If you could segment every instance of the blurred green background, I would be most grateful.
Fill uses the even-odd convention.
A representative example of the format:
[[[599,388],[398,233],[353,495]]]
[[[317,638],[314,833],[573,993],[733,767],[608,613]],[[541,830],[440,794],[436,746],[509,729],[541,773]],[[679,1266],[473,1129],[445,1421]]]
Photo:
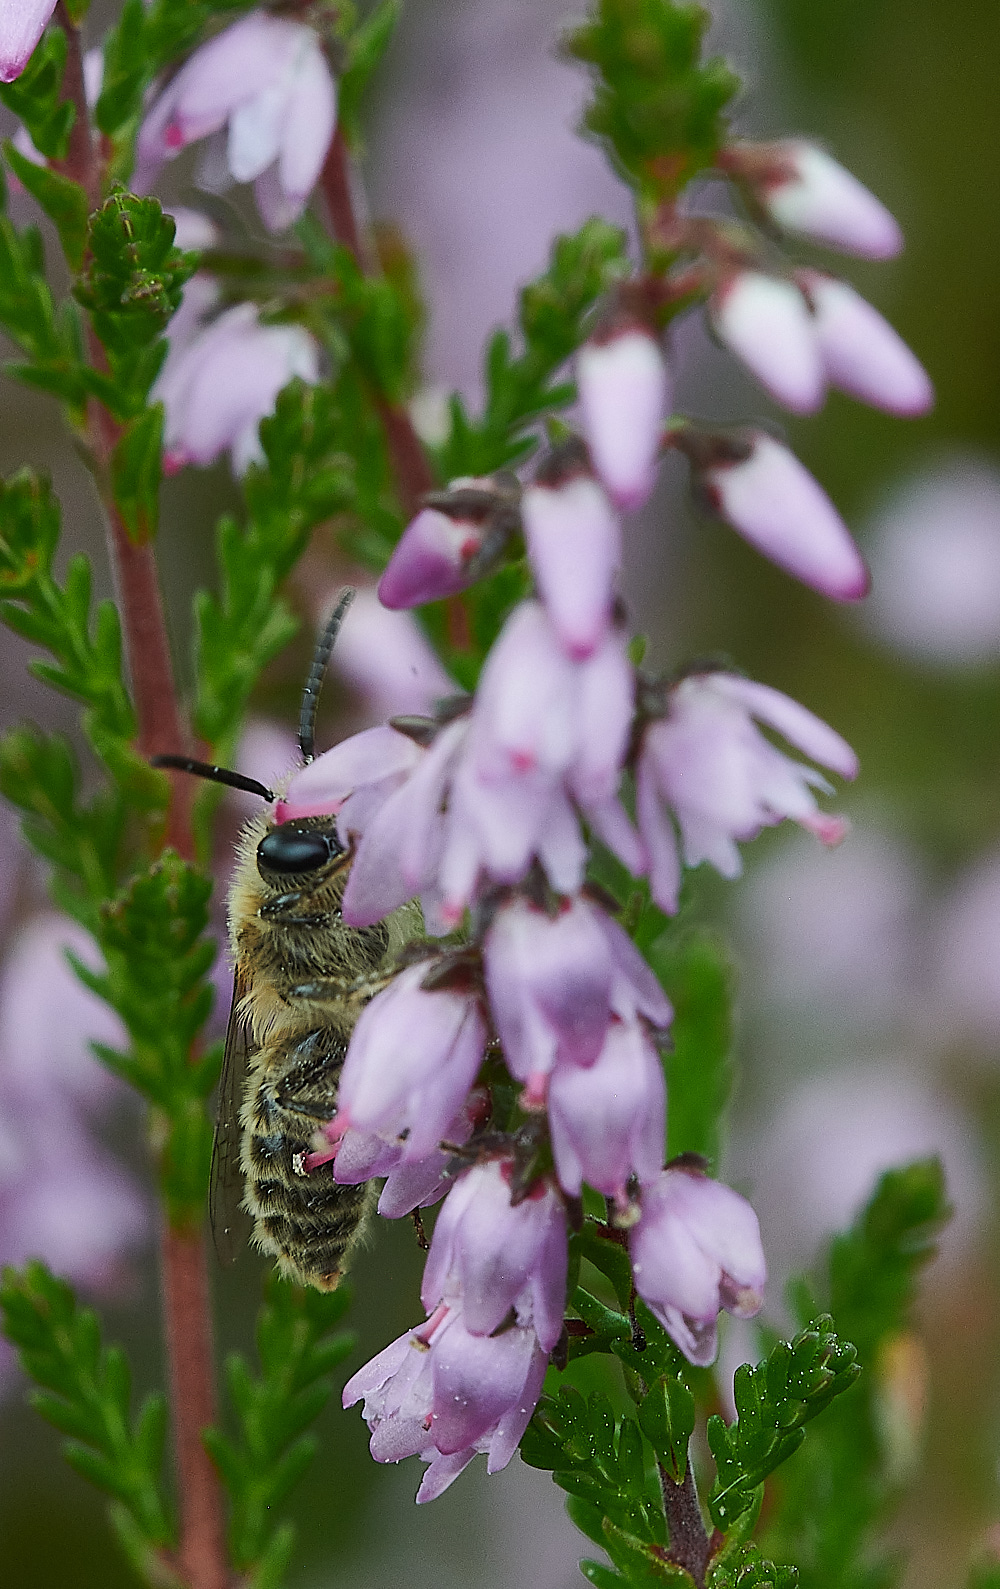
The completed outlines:
[[[1000,582],[994,634],[971,656],[921,643],[919,613],[907,641],[886,620],[838,610],[767,565],[724,528],[694,521],[674,477],[631,534],[626,594],[659,663],[719,651],[823,715],[858,748],[863,774],[845,800],[857,832],[825,870],[784,834],[766,836],[748,857],[747,885],[705,889],[705,912],[729,922],[746,961],[740,992],[740,1084],[729,1173],[762,1202],[777,1274],[802,1257],[801,1241],[835,1225],[853,1182],[878,1155],[942,1145],[956,1186],[957,1229],[928,1285],[922,1325],[930,1367],[929,1428],[937,1457],[901,1510],[898,1543],[912,1553],[908,1584],[945,1589],[964,1580],[967,1555],[1000,1517],[995,1233],[1000,1117],[1000,1012],[1000,884],[990,908],[988,861],[1000,846]],[[1000,6],[982,0],[731,0],[715,9],[717,41],[747,78],[740,129],[758,136],[794,132],[818,136],[898,213],[909,242],[903,258],[885,267],[846,263],[845,272],[893,322],[932,372],[939,398],[933,415],[903,423],[834,395],[818,420],[783,424],[797,451],[835,498],[879,569],[885,522],[903,485],[938,469],[964,481],[973,464],[985,523],[982,569],[959,545],[954,567],[989,593],[991,511],[1000,541],[1000,337],[1000,188],[994,171],[1000,119]],[[567,8],[550,0],[407,0],[399,36],[373,98],[366,176],[376,215],[399,220],[414,238],[430,301],[429,378],[433,387],[473,383],[483,329],[508,314],[516,284],[542,265],[546,236],[596,210],[628,213],[594,149],[574,149],[569,137],[584,85],[551,51]],[[480,1463],[431,1508],[412,1508],[419,1465],[379,1470],[369,1460],[360,1416],[331,1408],[320,1423],[321,1455],[296,1495],[295,1586],[569,1589],[581,1549],[548,1478],[518,1466],[487,1482]],[[57,1457],[58,1439],[24,1407],[16,1384],[0,1403],[0,1578],[5,1584],[112,1589],[131,1581],[104,1526],[102,1506]],[[0,390],[0,463],[6,473],[27,460],[53,469],[65,503],[69,541],[103,561],[101,529],[85,477],[46,400],[8,384]],[[189,590],[210,574],[211,523],[232,492],[222,470],[187,474],[167,485],[162,561],[180,658]],[[420,1256],[407,1223],[382,1229],[357,1266],[352,1322],[370,1355],[417,1318]],[[678,339],[679,405],[720,418],[767,417],[767,404],[727,358],[694,329]],[[150,1259],[137,1263],[108,1310],[109,1333],[129,1343],[145,1383],[159,1376],[156,1276]],[[4,713],[70,727],[73,714],[23,675],[26,647],[3,635]],[[220,1349],[250,1341],[259,1267],[252,1258],[217,1278]],[[291,722],[303,651],[299,646],[265,681],[260,709]],[[812,1167],[819,1177],[819,1213],[796,1247],[782,1235]],[[807,941],[811,995],[789,994],[789,937]],[[963,1020],[954,991],[969,979],[984,1008],[977,1022]],[[21,915],[38,906],[42,885],[29,866],[19,877]],[[915,1433],[920,1384],[912,1382],[903,1445]],[[828,1127],[844,1160],[813,1156]],[[93,36],[112,7],[93,5]],[[953,512],[961,533],[969,493]]]

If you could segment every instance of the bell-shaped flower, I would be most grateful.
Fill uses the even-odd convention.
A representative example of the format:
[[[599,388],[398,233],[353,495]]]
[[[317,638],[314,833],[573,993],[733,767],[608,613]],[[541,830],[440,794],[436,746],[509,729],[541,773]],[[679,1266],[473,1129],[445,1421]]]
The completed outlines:
[[[429,1315],[442,1302],[451,1302],[460,1297],[465,1328],[474,1335],[493,1335],[515,1307],[519,1316],[530,1316],[542,1348],[551,1352],[562,1330],[565,1305],[567,1266],[567,1224],[564,1203],[554,1187],[542,1180],[516,1206],[511,1199],[511,1161],[493,1158],[470,1168],[449,1192],[436,1223],[422,1283],[421,1300]]]
[[[888,322],[846,282],[816,271],[803,271],[798,276],[813,308],[815,335],[828,382],[865,403],[902,416],[918,416],[932,407],[935,395],[929,378],[920,362]]]
[[[388,608],[407,608],[454,595],[491,572],[503,554],[509,538],[519,527],[517,481],[503,476],[455,479],[446,491],[433,493],[402,534],[377,588],[381,602]]]
[[[676,434],[674,443],[688,454],[694,468],[695,491],[699,498],[765,556],[800,580],[834,599],[851,602],[865,596],[869,587],[868,571],[848,530],[829,497],[791,451],[763,431],[750,431],[733,438]]]
[[[418,1504],[442,1494],[479,1451],[486,1454],[488,1473],[498,1472],[511,1460],[540,1396],[548,1359],[530,1322],[519,1320],[489,1336],[470,1332],[458,1306],[441,1305],[423,1327],[399,1338],[356,1373],[345,1386],[342,1403],[348,1408],[364,1398],[364,1416],[372,1433],[370,1451],[376,1461],[395,1462],[414,1454],[429,1464],[417,1494]]]
[[[670,384],[666,363],[657,339],[645,328],[632,323],[586,343],[576,357],[576,380],[584,432],[596,473],[615,504],[622,510],[636,510],[647,501],[654,487],[664,424],[670,405]]]
[[[803,139],[791,139],[764,145],[738,144],[724,152],[723,167],[749,181],[757,198],[772,220],[785,231],[809,238],[846,253],[877,260],[895,257],[903,247],[903,235],[893,215],[863,184],[823,149]]]
[[[264,456],[259,437],[259,422],[273,411],[280,390],[296,377],[315,384],[319,377],[318,345],[308,332],[296,325],[263,325],[254,305],[245,302],[228,310],[194,336],[165,365],[152,389],[152,399],[162,401],[165,409],[164,466],[171,473],[188,464],[208,465],[228,450],[237,475]]]
[[[789,817],[827,843],[838,843],[847,828],[842,819],[819,812],[813,790],[829,788],[821,774],[783,754],[762,735],[756,722],[766,724],[804,754],[848,780],[857,774],[857,758],[843,739],[808,710],[774,689],[722,672],[688,676],[671,690],[667,715],[650,723],[644,732],[637,772],[637,816],[647,850],[652,895],[663,910],[676,911],[681,869],[672,820],[678,823],[688,866],[707,861],[726,877],[738,876],[742,866],[736,842],[753,838],[764,828]]]
[[[534,483],[525,490],[522,505],[524,531],[532,572],[559,641],[570,657],[578,660],[591,656],[607,637],[611,623],[615,580],[622,554],[620,522],[605,493],[592,475],[577,468],[565,473],[558,465],[554,471],[540,472]]]
[[[545,1078],[557,1063],[592,1065],[603,1048],[613,1014],[627,1019],[639,1012],[661,1029],[670,1023],[671,1009],[654,974],[621,927],[594,902],[580,896],[561,901],[554,915],[521,897],[506,902],[496,913],[485,936],[482,952],[492,1014],[510,1072],[528,1085],[531,1101],[544,1097]]]
[[[338,1087],[338,1111],[328,1135],[334,1137],[352,1128],[393,1141],[406,1138],[400,1162],[410,1162],[424,1158],[437,1147],[468,1097],[484,1055],[487,1031],[479,1001],[474,993],[447,989],[427,991],[422,986],[434,963],[423,962],[404,969],[365,1007],[354,1029]]]
[[[747,1200],[707,1175],[698,1165],[676,1161],[641,1189],[641,1215],[628,1235],[637,1292],[693,1364],[703,1366],[713,1362],[717,1349],[717,1316],[722,1309],[742,1318],[753,1317],[762,1306],[766,1267],[757,1218]]]
[[[645,1026],[638,1020],[624,1021],[614,1018],[610,1024],[601,1054],[590,1067],[566,1063],[557,1065],[550,1077],[547,1104],[553,1155],[560,1184],[569,1195],[579,1195],[584,1182],[615,1201],[621,1211],[629,1208],[628,1183],[634,1175],[642,1183],[659,1174],[664,1159],[666,1094],[662,1063]]]
[[[794,281],[753,269],[742,269],[729,275],[710,300],[710,316],[717,336],[777,400],[795,413],[809,414],[819,410],[825,395],[824,367],[812,318],[802,292]]]
[[[226,29],[192,54],[153,103],[140,129],[137,145],[136,191],[148,191],[162,164],[188,145],[228,128],[224,155],[229,177],[237,183],[254,182],[258,209],[268,229],[282,232],[299,218],[317,181],[336,127],[336,89],[318,36],[311,26],[258,9]]]
[[[489,1097],[484,1088],[474,1088],[460,1112],[447,1128],[442,1139],[448,1146],[435,1148],[422,1159],[403,1161],[404,1142],[390,1142],[375,1133],[349,1129],[333,1146],[309,1156],[305,1162],[307,1171],[334,1157],[334,1179],[340,1184],[359,1184],[372,1178],[386,1176],[377,1211],[385,1218],[398,1218],[439,1201],[454,1183],[448,1172],[454,1161],[453,1149],[463,1146],[469,1139],[474,1129],[488,1117]]]
[[[3,0],[0,4],[0,81],[7,83],[17,78],[23,71],[43,34],[55,8],[55,0]]]
[[[295,773],[275,807],[275,819],[278,823],[316,815],[338,814],[339,837],[346,847],[357,833],[363,832],[369,818],[423,759],[424,752],[413,740],[385,724],[348,737]]]

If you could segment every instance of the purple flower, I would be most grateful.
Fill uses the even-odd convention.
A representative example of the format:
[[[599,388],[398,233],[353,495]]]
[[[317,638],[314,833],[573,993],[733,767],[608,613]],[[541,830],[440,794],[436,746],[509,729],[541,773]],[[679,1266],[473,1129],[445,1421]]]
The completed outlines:
[[[881,315],[846,282],[816,271],[803,271],[798,275],[813,309],[816,338],[828,382],[860,400],[904,417],[924,414],[933,405],[934,393],[929,377],[910,349]]]
[[[408,737],[384,724],[349,737],[294,774],[282,798],[275,804],[275,819],[278,823],[313,815],[338,813],[341,841],[347,844],[353,834],[363,832],[367,818],[404,780],[422,760],[425,753]]]
[[[611,336],[586,343],[576,358],[576,378],[584,431],[597,474],[616,505],[625,511],[639,508],[648,500],[654,485],[664,422],[669,408],[670,396],[668,371],[657,339],[644,328],[633,325],[616,330]]]
[[[558,640],[570,657],[579,660],[592,656],[608,635],[611,622],[615,577],[621,562],[621,526],[600,484],[590,475],[575,468],[567,473],[557,466],[559,473],[542,472],[523,495],[522,513],[529,558],[536,582]]]
[[[762,1306],[766,1267],[756,1215],[746,1200],[693,1165],[674,1163],[641,1189],[641,1215],[628,1236],[637,1291],[690,1361],[701,1366],[711,1363],[717,1352],[717,1315],[723,1309],[741,1318],[753,1317]]]
[[[738,144],[724,152],[723,165],[728,170],[749,180],[768,215],[783,229],[810,238],[847,253],[878,260],[895,257],[904,245],[899,225],[885,206],[862,184],[822,148],[798,138],[765,145]]]
[[[438,508],[424,507],[409,524],[395,548],[378,587],[379,598],[387,608],[407,608],[451,596],[463,590],[477,578],[475,561],[482,548],[484,527],[471,519],[449,515]]]
[[[55,8],[55,0],[3,0],[0,4],[0,81],[10,82],[17,78],[25,68],[47,25]]]
[[[739,436],[734,447],[727,438],[693,436],[688,444],[682,431],[675,436],[676,445],[688,452],[694,467],[697,489],[709,505],[754,547],[798,579],[836,600],[851,601],[861,599],[869,589],[869,573],[851,536],[827,494],[791,452],[764,432],[752,431]]]
[[[447,990],[427,992],[422,986],[434,963],[423,962],[403,970],[363,1011],[354,1030],[339,1085],[339,1108],[330,1136],[341,1134],[350,1127],[394,1141],[406,1133],[401,1163],[424,1158],[436,1148],[464,1104],[483,1058],[488,1033],[476,996]]]
[[[667,716],[650,723],[644,733],[637,774],[637,815],[647,849],[652,895],[664,910],[676,911],[681,870],[670,811],[679,825],[687,865],[708,861],[725,877],[737,877],[742,867],[736,842],[755,837],[763,828],[790,817],[826,843],[837,843],[846,830],[843,820],[819,812],[812,790],[828,788],[821,774],[783,755],[759,732],[755,719],[770,727],[803,753],[849,780],[857,774],[857,758],[843,739],[805,708],[774,689],[722,672],[688,676],[671,690]]]
[[[318,346],[308,332],[296,325],[261,325],[255,305],[244,303],[227,310],[206,328],[195,333],[165,365],[153,388],[152,397],[165,403],[165,468],[171,473],[190,463],[208,465],[228,450],[238,475],[263,456],[258,433],[259,421],[273,411],[279,391],[296,376],[313,384],[319,377]]]
[[[189,144],[229,127],[224,156],[229,176],[238,183],[254,181],[258,209],[270,231],[281,232],[298,220],[317,180],[335,130],[336,90],[319,39],[311,27],[258,9],[212,39],[188,59],[153,104],[142,125],[137,144],[137,191],[148,191],[161,165]]]
[[[572,893],[581,885],[586,856],[577,813],[578,806],[626,864],[641,868],[643,851],[617,799],[617,787],[631,727],[634,683],[621,635],[613,632],[593,656],[576,663],[563,652],[543,606],[527,601],[513,611],[486,662],[472,712],[445,727],[410,775],[374,813],[352,827],[361,837],[344,898],[344,919],[358,926],[375,920],[419,892],[431,931],[454,928],[483,878],[510,884],[520,881],[536,855],[557,892]],[[287,798],[297,797],[301,780],[294,780]]]
[[[549,1353],[562,1332],[567,1278],[567,1227],[564,1203],[553,1186],[541,1180],[516,1206],[511,1202],[510,1161],[494,1159],[471,1167],[452,1188],[438,1216],[423,1278],[421,1300],[429,1315],[442,1301],[452,1305],[460,1298],[465,1329],[475,1335],[490,1336],[499,1330],[513,1309],[521,1319],[531,1318],[542,1349]]]
[[[613,1199],[623,1213],[629,1208],[628,1181],[635,1175],[643,1183],[659,1173],[664,1158],[666,1091],[661,1060],[642,1021],[611,1021],[601,1053],[590,1067],[567,1063],[558,1064],[551,1075],[548,1091],[548,1112],[553,1154],[560,1185],[571,1195],[579,1195],[583,1181]]]
[[[348,1408],[364,1398],[364,1416],[372,1432],[370,1450],[376,1461],[395,1462],[414,1454],[430,1464],[417,1493],[418,1504],[442,1494],[479,1451],[487,1454],[488,1472],[495,1473],[508,1464],[529,1422],[542,1388],[548,1358],[530,1323],[514,1323],[492,1335],[473,1334],[466,1327],[460,1308],[441,1306],[422,1328],[400,1337],[353,1376],[343,1391],[343,1405]]]
[[[307,1170],[335,1155],[334,1179],[341,1184],[358,1184],[371,1178],[385,1176],[386,1180],[378,1204],[378,1212],[384,1217],[394,1219],[439,1201],[453,1183],[446,1173],[454,1158],[454,1153],[436,1146],[425,1158],[404,1162],[404,1143],[388,1142],[380,1135],[349,1129],[331,1153],[323,1151],[306,1160]],[[442,1140],[455,1147],[465,1145],[477,1125],[482,1123],[488,1114],[489,1096],[483,1088],[474,1088],[459,1113],[443,1134]]]
[[[613,1014],[627,1019],[640,1012],[661,1029],[669,1024],[672,1012],[657,980],[625,932],[602,909],[584,897],[563,901],[554,916],[521,897],[502,905],[486,933],[482,952],[492,1013],[510,1073],[528,1084],[530,1102],[543,1101],[546,1077],[557,1063],[592,1066],[603,1048]]]
[[[814,327],[805,298],[794,281],[748,268],[728,276],[710,302],[711,321],[720,340],[740,359],[775,398],[795,413],[810,414],[820,409],[825,393],[824,369]]]

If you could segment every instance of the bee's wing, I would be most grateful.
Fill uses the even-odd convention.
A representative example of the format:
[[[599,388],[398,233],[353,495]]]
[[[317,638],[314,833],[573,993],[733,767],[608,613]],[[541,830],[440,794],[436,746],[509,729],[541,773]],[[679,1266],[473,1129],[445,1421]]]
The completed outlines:
[[[237,970],[219,1087],[217,1116],[210,1170],[209,1216],[215,1250],[222,1264],[231,1264],[246,1242],[250,1228],[249,1217],[242,1208],[243,1178],[241,1163],[242,1131],[240,1113],[251,1044],[248,1022],[240,1015],[240,1006],[247,989],[245,977]]]

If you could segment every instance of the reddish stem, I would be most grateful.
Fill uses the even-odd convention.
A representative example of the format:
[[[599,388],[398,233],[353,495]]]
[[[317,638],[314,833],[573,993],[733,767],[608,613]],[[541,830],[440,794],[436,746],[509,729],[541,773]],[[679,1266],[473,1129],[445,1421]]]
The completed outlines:
[[[333,235],[350,251],[365,275],[376,275],[380,270],[377,248],[358,216],[354,198],[350,157],[342,129],[338,127],[327,154],[320,179]],[[426,456],[406,408],[379,395],[376,404],[384,429],[402,506],[408,519],[415,514],[424,495],[433,489],[435,482]]]
[[[168,1359],[181,1530],[178,1560],[190,1589],[225,1589],[229,1579],[224,1537],[224,1518],[220,1480],[203,1446],[202,1431],[216,1420],[211,1319],[203,1240],[199,1230],[165,1225],[161,1249],[165,1346]],[[156,560],[151,543],[132,540],[117,506],[111,483],[111,459],[122,432],[119,423],[94,399],[87,406],[86,433],[92,467],[106,515],[109,555],[121,612],[125,644],[138,725],[137,744],[142,755],[184,750],[189,737],[178,702]],[[59,0],[56,15],[66,34],[68,46],[64,88],[77,110],[63,171],[85,189],[92,209],[100,203],[103,177],[101,152],[95,146],[85,94],[80,37]],[[175,784],[164,838],[186,858],[194,856],[190,780],[177,779]],[[106,373],[105,353],[92,333],[88,345],[93,364]]]
[[[229,1579],[226,1557],[222,1508],[217,1474],[202,1442],[202,1431],[216,1420],[210,1305],[203,1238],[199,1230],[179,1229],[164,1225],[161,1248],[164,1323],[168,1345],[175,1456],[181,1512],[181,1534],[178,1564],[191,1589],[225,1589]]]

